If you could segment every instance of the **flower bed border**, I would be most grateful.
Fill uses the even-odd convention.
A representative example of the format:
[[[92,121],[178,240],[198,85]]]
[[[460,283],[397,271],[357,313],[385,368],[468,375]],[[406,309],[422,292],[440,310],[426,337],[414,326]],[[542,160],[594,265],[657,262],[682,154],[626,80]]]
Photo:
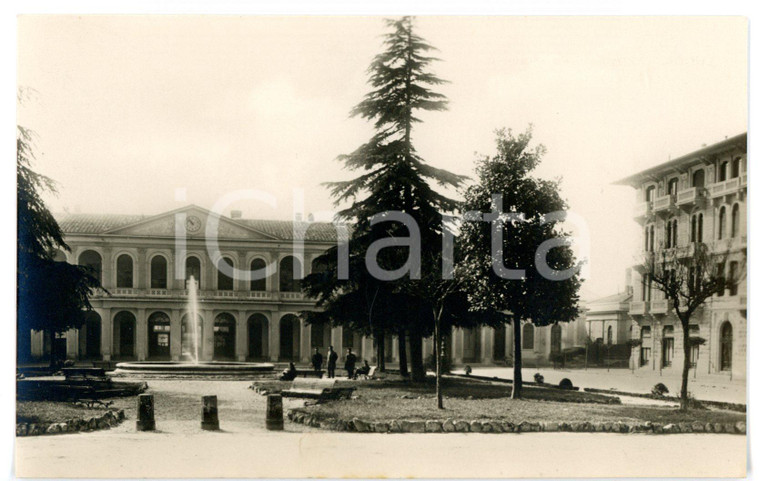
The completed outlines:
[[[614,395],[619,395],[665,401],[680,402],[680,397],[672,396],[657,396],[651,393],[634,393],[608,389],[588,388],[582,389],[587,392],[594,393]],[[716,401],[704,400],[698,400],[698,402],[704,406],[733,411],[738,412],[746,413],[746,404]]]
[[[103,415],[84,419],[72,419],[59,423],[16,423],[16,436],[30,436],[54,434],[62,434],[92,431],[104,429],[108,429],[121,423],[126,417],[123,409],[117,410],[107,410]]]
[[[506,433],[543,432],[593,432],[626,433],[668,434],[685,433],[709,433],[746,434],[746,422],[741,421],[734,423],[702,423],[697,421],[690,423],[673,423],[667,424],[647,422],[632,424],[620,422],[569,422],[522,422],[518,424],[487,419],[477,420],[445,419],[445,421],[435,420],[414,420],[366,421],[355,417],[349,420],[338,418],[321,418],[301,408],[295,408],[288,411],[287,418],[292,422],[328,430],[350,432],[403,433],[436,433],[461,432]]]

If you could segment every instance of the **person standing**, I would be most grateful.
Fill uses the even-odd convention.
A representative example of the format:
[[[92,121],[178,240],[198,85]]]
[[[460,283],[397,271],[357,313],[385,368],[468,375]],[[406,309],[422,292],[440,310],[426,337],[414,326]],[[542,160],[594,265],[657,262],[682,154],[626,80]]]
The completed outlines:
[[[335,378],[335,371],[338,358],[337,353],[333,350],[333,346],[329,346],[327,357],[327,370],[328,378]]]
[[[347,351],[345,363],[345,368],[347,372],[348,379],[353,379],[354,375],[355,367],[357,359],[355,355],[352,353],[352,349],[348,347]]]
[[[313,356],[312,357],[312,364],[314,368],[315,372],[320,372],[322,368],[323,361],[323,357],[321,353],[319,352],[319,348],[315,348],[315,352]]]

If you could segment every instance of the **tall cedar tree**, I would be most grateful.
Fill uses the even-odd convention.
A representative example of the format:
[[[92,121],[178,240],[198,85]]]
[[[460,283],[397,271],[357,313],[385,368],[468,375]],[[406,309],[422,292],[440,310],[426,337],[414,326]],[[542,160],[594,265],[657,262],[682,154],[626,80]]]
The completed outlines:
[[[520,397],[522,385],[521,366],[521,324],[530,320],[535,327],[574,320],[578,314],[578,292],[581,283],[577,272],[567,280],[557,280],[556,276],[543,276],[536,267],[536,254],[541,244],[546,240],[566,237],[555,221],[545,222],[547,213],[567,210],[566,202],[560,197],[558,182],[543,180],[531,176],[532,171],[537,167],[545,150],[542,145],[530,150],[531,129],[515,138],[511,131],[497,130],[497,154],[493,157],[483,157],[477,161],[478,182],[466,190],[463,211],[492,212],[492,197],[501,194],[503,201],[501,212],[523,215],[523,221],[508,220],[503,213],[495,222],[467,221],[463,223],[458,243],[463,251],[461,268],[467,270],[467,289],[472,303],[476,308],[506,310],[510,315],[514,333],[514,370],[512,398]],[[499,228],[503,234],[499,245],[503,253],[503,265],[508,269],[523,269],[525,273],[523,279],[506,279],[496,274],[491,242],[494,228]],[[546,258],[547,264],[557,272],[575,266],[574,252],[566,245],[550,249]]]
[[[694,242],[686,246],[671,248],[660,247],[656,253],[648,253],[641,263],[644,278],[662,292],[669,305],[680,322],[682,331],[684,360],[680,396],[680,411],[687,411],[689,406],[688,376],[691,365],[691,346],[701,344],[704,340],[690,335],[689,328],[692,319],[701,307],[715,295],[722,295],[726,289],[735,294],[744,275],[746,260],[746,250],[731,251],[730,244],[719,250],[705,243]]]
[[[340,218],[354,225],[350,239],[351,265],[362,273],[350,272],[356,277],[347,282],[337,281],[337,251],[333,248],[320,258],[328,274],[306,277],[304,284],[305,290],[314,297],[333,323],[359,322],[381,342],[381,332],[409,335],[410,354],[413,380],[423,380],[422,337],[432,329],[432,325],[412,315],[415,301],[411,296],[399,294],[392,281],[378,281],[367,272],[364,262],[367,249],[376,240],[391,237],[408,237],[409,233],[403,224],[386,222],[370,225],[371,216],[390,211],[399,211],[410,215],[419,225],[422,245],[426,247],[441,236],[442,212],[455,210],[456,202],[432,190],[428,182],[434,182],[441,186],[459,187],[464,177],[428,165],[415,151],[412,135],[413,126],[421,121],[417,116],[419,111],[441,111],[446,109],[448,99],[430,88],[446,82],[427,70],[429,65],[437,59],[428,55],[434,48],[414,33],[414,22],[411,17],[385,21],[392,31],[384,36],[385,50],[375,57],[369,68],[369,83],[373,89],[351,112],[351,117],[360,117],[373,122],[376,133],[366,142],[350,154],[338,156],[348,170],[364,172],[353,180],[327,183],[337,206],[350,200],[351,206],[339,212]],[[363,301],[360,311],[365,314],[360,320],[328,315],[347,296],[360,296]],[[404,264],[409,252],[401,247],[381,249],[379,263],[386,269],[396,268]],[[386,310],[387,317],[378,312],[381,307]],[[321,282],[326,278],[336,282]]]
[[[100,283],[87,268],[53,260],[55,249],[71,250],[64,241],[63,235],[57,222],[46,206],[40,195],[45,190],[55,192],[54,182],[49,178],[33,171],[31,165],[34,158],[33,149],[33,132],[19,125],[17,131],[17,345],[17,358],[21,361],[28,360],[30,353],[29,334],[31,330],[43,330],[53,340],[56,334],[83,325],[85,311],[91,309],[88,297],[94,289],[100,287]],[[60,354],[55,351],[55,342],[51,342],[50,364],[55,367]]]

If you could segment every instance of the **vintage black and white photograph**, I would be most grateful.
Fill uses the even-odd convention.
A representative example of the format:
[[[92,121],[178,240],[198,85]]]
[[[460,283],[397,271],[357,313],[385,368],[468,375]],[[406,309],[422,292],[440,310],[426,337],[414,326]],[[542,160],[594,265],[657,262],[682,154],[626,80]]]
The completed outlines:
[[[37,478],[280,478],[745,477],[747,472],[748,274],[748,18],[737,16],[126,15],[18,14],[16,93],[16,374],[14,475]]]

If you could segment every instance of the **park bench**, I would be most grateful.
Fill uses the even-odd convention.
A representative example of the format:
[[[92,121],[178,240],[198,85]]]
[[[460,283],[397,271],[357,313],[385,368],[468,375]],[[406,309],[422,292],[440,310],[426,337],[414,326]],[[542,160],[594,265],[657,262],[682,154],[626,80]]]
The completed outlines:
[[[341,399],[348,399],[355,388],[353,387],[336,385],[336,379],[318,379],[298,378],[294,380],[290,389],[282,391],[282,397],[288,397],[314,399],[318,401]]]
[[[93,367],[89,367],[85,368],[64,368],[61,370],[67,381],[105,381],[109,380],[103,368]]]
[[[316,370],[296,370],[296,378],[315,378],[322,379],[323,377],[325,370],[314,371]]]
[[[364,374],[357,374],[357,379],[360,375],[363,379],[373,379],[375,375],[376,367],[377,366],[371,366],[368,373]]]

